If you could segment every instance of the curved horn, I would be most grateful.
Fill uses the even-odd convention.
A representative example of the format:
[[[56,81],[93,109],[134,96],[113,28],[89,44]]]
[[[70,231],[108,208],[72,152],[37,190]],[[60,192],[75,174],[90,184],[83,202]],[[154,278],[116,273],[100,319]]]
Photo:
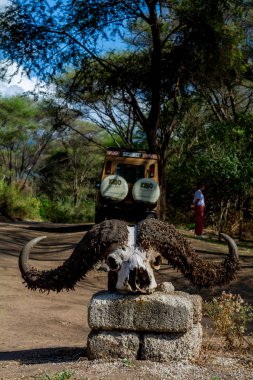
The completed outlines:
[[[229,248],[229,253],[223,262],[219,264],[206,261],[201,259],[196,253],[185,238],[176,231],[175,227],[164,222],[154,219],[146,219],[138,224],[138,231],[137,235],[138,245],[147,250],[150,248],[154,249],[158,252],[175,268],[181,271],[186,278],[191,281],[192,284],[198,288],[204,287],[209,288],[226,285],[234,279],[239,268],[239,257],[237,248],[235,242],[227,235],[221,234],[228,244]]]
[[[220,234],[220,235],[228,244],[229,248],[229,252],[231,256],[235,259],[239,260],[239,255],[237,246],[234,240],[229,236],[223,233]]]
[[[43,237],[39,237],[35,238],[27,243],[23,248],[20,254],[19,259],[19,268],[22,275],[23,276],[29,269],[27,264],[29,257],[31,249],[40,241],[46,238],[46,236],[41,236]]]
[[[122,248],[126,243],[128,239],[127,223],[117,220],[107,220],[94,226],[87,232],[83,238],[77,245],[70,257],[61,265],[57,268],[46,271],[44,270],[40,271],[28,265],[29,254],[32,248],[41,240],[46,236],[36,238],[27,243],[20,253],[19,262],[19,267],[23,278],[29,288],[34,290],[39,289],[42,291],[54,291],[58,292],[64,289],[68,290],[73,289],[76,283],[85,276],[86,273],[93,268],[98,261],[106,258],[110,249],[114,244]]]

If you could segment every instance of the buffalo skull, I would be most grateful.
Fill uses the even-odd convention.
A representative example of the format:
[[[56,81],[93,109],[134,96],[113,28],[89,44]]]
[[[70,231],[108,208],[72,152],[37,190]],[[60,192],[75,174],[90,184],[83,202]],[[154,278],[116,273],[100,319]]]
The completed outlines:
[[[74,289],[75,284],[84,277],[87,272],[93,268],[98,261],[105,260],[109,266],[108,285],[109,290],[116,290],[123,293],[130,292],[137,292],[150,293],[156,288],[156,284],[153,269],[158,269],[163,258],[171,265],[182,272],[185,277],[197,288],[222,286],[227,284],[234,279],[239,268],[239,259],[236,244],[228,235],[221,234],[228,244],[229,248],[229,253],[222,263],[213,263],[202,260],[196,253],[185,238],[176,231],[175,227],[167,223],[154,219],[146,219],[137,224],[134,239],[130,235],[130,230],[125,222],[117,220],[107,220],[92,227],[77,245],[72,254],[62,265],[57,268],[46,271],[40,271],[28,265],[29,254],[33,246],[45,237],[35,238],[26,244],[19,257],[19,267],[23,278],[29,289],[38,289],[42,291],[57,291]]]

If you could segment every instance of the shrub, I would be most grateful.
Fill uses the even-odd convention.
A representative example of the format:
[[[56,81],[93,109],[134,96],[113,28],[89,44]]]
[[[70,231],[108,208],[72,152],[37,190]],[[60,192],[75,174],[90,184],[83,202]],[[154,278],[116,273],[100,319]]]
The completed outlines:
[[[40,201],[30,193],[22,192],[16,184],[7,185],[2,181],[0,179],[0,211],[3,215],[8,217],[11,219],[21,219],[40,220],[40,212],[39,214],[40,206]]]
[[[47,373],[44,374],[41,380],[67,380],[71,379],[72,375],[72,372],[67,370],[66,370],[63,371],[58,373],[53,374],[52,376],[47,374]],[[38,376],[35,376],[34,380],[39,380]]]
[[[62,200],[52,201],[47,198],[41,198],[40,215],[43,220],[49,221],[53,223],[75,223],[90,222],[94,221],[94,201],[90,201],[88,200],[84,202],[80,205],[73,206],[71,201],[67,199]]]
[[[248,304],[244,302],[240,295],[234,295],[230,293],[222,292],[221,296],[213,299],[209,302],[204,302],[204,311],[205,315],[209,317],[213,322],[216,333],[224,337],[227,347],[231,349],[236,348],[242,348],[245,343],[250,344],[245,338],[247,331],[247,324],[251,321],[253,321],[253,307]]]

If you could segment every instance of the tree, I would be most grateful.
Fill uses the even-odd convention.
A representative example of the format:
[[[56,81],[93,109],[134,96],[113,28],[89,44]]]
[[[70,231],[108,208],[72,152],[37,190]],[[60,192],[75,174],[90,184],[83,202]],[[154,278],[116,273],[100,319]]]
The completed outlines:
[[[38,104],[28,98],[17,96],[10,98],[0,98],[0,163],[5,180],[7,184],[11,184],[13,181],[19,184],[20,189],[24,188],[34,169],[41,155],[54,135],[55,131],[50,122],[48,114],[46,114],[42,103]]]
[[[37,191],[43,205],[43,213],[45,218],[55,222],[72,222],[89,221],[94,220],[95,184],[99,177],[100,173],[100,168],[98,164],[102,159],[99,148],[96,145],[89,142],[76,133],[77,130],[83,135],[88,137],[95,134],[99,134],[98,129],[91,125],[86,124],[76,123],[74,132],[70,129],[66,129],[51,145],[47,151],[47,153],[40,161],[37,176]]]
[[[108,87],[117,94],[118,100],[127,110],[130,132],[137,128],[144,132],[148,148],[160,154],[160,174],[162,182],[162,191],[165,184],[165,170],[168,157],[168,146],[172,135],[185,111],[183,97],[191,93],[191,83],[212,78],[220,78],[224,73],[225,65],[231,61],[230,48],[234,43],[237,49],[241,42],[235,39],[235,34],[231,32],[236,29],[244,3],[237,0],[187,0],[177,1],[159,0],[94,1],[72,0],[48,2],[44,0],[22,1],[11,0],[11,5],[2,13],[0,21],[0,33],[1,49],[6,57],[24,67],[28,73],[32,71],[44,78],[54,77],[71,69],[76,71],[68,91],[69,96],[80,76],[92,67],[97,66],[102,73],[102,77],[94,78],[93,85],[99,82],[107,83],[103,90],[106,96]],[[115,36],[127,42],[127,54],[122,54],[118,59],[101,51],[100,42]],[[126,130],[126,121],[124,117],[118,126]]]
[[[223,104],[223,114],[228,116],[220,121],[212,111],[209,102],[204,103],[202,98],[202,110],[198,113],[195,107],[199,108],[199,102],[192,104],[192,111],[178,129],[174,137],[173,152],[168,167],[168,196],[171,215],[177,216],[177,221],[189,223],[193,219],[190,210],[194,189],[197,182],[201,181],[205,183],[205,192],[207,204],[206,213],[206,222],[214,224],[221,230],[227,222],[240,226],[239,237],[241,237],[243,216],[250,216],[249,210],[253,194],[253,184],[252,180],[253,174],[252,156],[253,152],[252,105],[248,109],[247,102],[242,103],[246,91],[240,93],[234,93],[233,99],[236,106],[236,118],[231,117],[234,113],[229,102]]]
[[[88,199],[94,199],[95,187],[95,181],[99,176],[100,170],[97,164],[99,151],[97,147],[93,144],[88,144],[84,139],[80,139],[76,132],[66,129],[52,144],[46,155],[40,163],[39,172],[39,188],[41,193],[47,195],[52,201],[56,201],[69,198],[73,207],[78,206]],[[76,126],[76,130],[82,131],[83,135],[98,133],[98,129],[90,125],[87,124]]]

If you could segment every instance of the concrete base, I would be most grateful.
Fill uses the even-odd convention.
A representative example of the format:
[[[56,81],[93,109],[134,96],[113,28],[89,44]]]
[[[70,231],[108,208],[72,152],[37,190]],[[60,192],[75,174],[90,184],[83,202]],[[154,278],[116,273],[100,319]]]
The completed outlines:
[[[145,334],[141,351],[140,359],[161,362],[177,361],[182,360],[195,359],[199,357],[201,348],[202,340],[202,327],[200,323],[198,323],[185,333],[157,334]]]
[[[197,295],[192,295],[182,292],[175,292],[172,283],[161,283],[153,294],[129,295],[123,295],[116,292],[102,291],[93,296],[88,308],[88,323],[92,330],[88,337],[87,348],[88,359],[108,359],[123,358],[147,360],[160,362],[165,361],[194,359],[199,356],[202,342],[202,327],[200,323],[202,316],[202,298]]]
[[[185,360],[198,358],[200,352],[202,340],[202,325],[199,323],[185,333],[171,333],[167,334],[151,333],[144,333],[108,331],[92,331],[88,337],[87,350],[87,355],[89,359],[105,359],[107,360],[120,358],[137,359],[147,360],[159,362],[164,362]]]
[[[199,322],[201,318],[201,297],[197,296],[192,296],[186,293],[178,292],[165,293],[161,291],[157,291],[152,294],[130,295],[124,295],[114,292],[102,291],[95,294],[92,298],[88,308],[88,322],[91,329],[96,330],[120,331],[153,332],[167,333],[170,332],[186,332],[193,327],[193,324]]]
[[[140,341],[140,334],[133,332],[103,331],[93,331],[88,335],[87,348],[87,355],[89,359],[107,359],[107,360],[120,358],[137,359],[139,355]]]

